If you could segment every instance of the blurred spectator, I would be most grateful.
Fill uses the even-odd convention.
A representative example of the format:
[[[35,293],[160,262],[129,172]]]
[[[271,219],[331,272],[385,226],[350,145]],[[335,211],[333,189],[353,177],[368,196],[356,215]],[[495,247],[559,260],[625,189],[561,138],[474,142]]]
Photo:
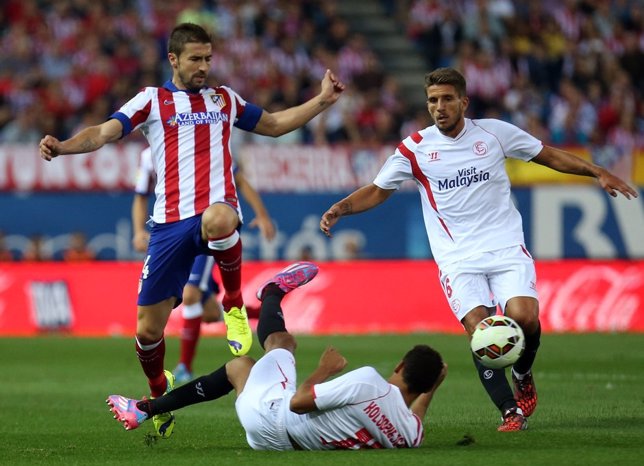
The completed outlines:
[[[317,260],[313,253],[313,248],[310,246],[306,245],[301,247],[300,253],[297,259],[299,261],[312,261]]]
[[[186,2],[186,7],[181,10],[177,17],[177,23],[182,23],[186,22],[198,24],[211,33],[217,31],[217,21],[216,16],[212,10],[207,6],[205,1],[201,0],[189,0]]]
[[[472,2],[466,2],[467,6],[463,16],[464,37],[468,40],[477,43],[478,48],[486,52],[493,53],[504,38],[506,34],[506,30],[503,19],[499,11],[490,9],[488,5],[488,0],[476,0]]]
[[[63,251],[62,259],[67,262],[82,262],[95,260],[95,254],[88,246],[86,236],[83,232],[74,232],[70,234],[68,248]]]
[[[22,259],[26,261],[47,261],[52,260],[52,256],[50,247],[43,236],[39,234],[33,234],[30,239],[30,243],[24,252]]]
[[[0,131],[0,142],[8,144],[15,143],[38,143],[42,137],[42,134],[35,124],[38,120],[38,113],[35,111],[36,105],[19,113],[16,118],[5,125]]]
[[[492,50],[477,50],[475,60],[467,62],[463,68],[463,74],[468,83],[467,88],[470,98],[470,102],[468,110],[471,118],[480,118],[484,116],[489,108],[498,106],[506,93],[510,88],[512,73],[510,62],[506,57],[496,57]]]
[[[584,144],[588,143],[595,129],[597,121],[597,115],[595,110],[582,93],[570,80],[564,79],[560,84],[559,95],[553,98],[549,119],[549,126],[551,133],[551,139],[556,144]]]
[[[13,253],[8,249],[5,238],[5,233],[0,229],[0,262],[7,262],[15,260]]]
[[[639,28],[634,30],[628,30],[624,31],[623,40],[623,44],[624,50],[619,59],[621,67],[627,72],[630,77],[640,96],[644,95],[644,53],[643,49],[644,45],[644,19],[640,18]],[[640,5],[643,10],[644,8]]]

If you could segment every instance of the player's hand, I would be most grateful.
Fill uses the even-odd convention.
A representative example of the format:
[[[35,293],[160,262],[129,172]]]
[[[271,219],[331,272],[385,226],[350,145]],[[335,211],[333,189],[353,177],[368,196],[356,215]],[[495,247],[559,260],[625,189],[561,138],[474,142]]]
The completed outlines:
[[[261,234],[266,240],[271,241],[274,239],[276,234],[275,227],[271,219],[267,217],[256,217],[250,222],[249,226],[252,228],[258,228]]]
[[[443,367],[439,376],[433,387],[433,390],[435,390],[441,385],[445,378],[447,374],[448,370],[448,365],[445,363],[443,363]]]
[[[327,69],[321,84],[321,96],[324,102],[335,103],[339,98],[341,94],[345,89],[345,85],[337,79],[331,71]]]
[[[334,347],[328,346],[320,358],[319,367],[324,368],[330,376],[334,375],[340,372],[347,366],[347,361]]]
[[[150,235],[148,231],[142,231],[144,232],[135,233],[132,240],[132,244],[135,251],[140,252],[146,252],[148,246]]]
[[[607,193],[613,197],[617,197],[618,192],[628,199],[637,198],[639,194],[633,188],[620,178],[606,170],[602,170],[600,174],[597,178],[600,185]]]
[[[39,151],[41,158],[47,161],[50,161],[54,158],[60,155],[61,147],[60,141],[56,138],[47,134],[46,136],[42,138],[39,144]]]
[[[332,237],[331,229],[338,221],[340,217],[340,210],[335,204],[325,212],[322,216],[320,222],[320,228],[323,233],[328,237]]]

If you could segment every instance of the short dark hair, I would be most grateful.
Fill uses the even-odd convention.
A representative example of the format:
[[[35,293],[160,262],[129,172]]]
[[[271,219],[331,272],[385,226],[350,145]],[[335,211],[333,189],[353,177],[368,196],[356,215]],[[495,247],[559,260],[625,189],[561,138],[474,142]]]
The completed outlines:
[[[168,52],[179,56],[184,49],[186,43],[212,43],[212,38],[210,34],[199,25],[192,23],[181,23],[172,30],[168,43]]]
[[[424,393],[428,391],[435,385],[443,367],[443,363],[441,355],[435,350],[427,345],[415,345],[403,358],[403,370],[402,377],[410,392],[417,393]]]
[[[433,85],[439,85],[443,84],[452,85],[461,97],[466,95],[466,81],[463,75],[455,69],[451,68],[439,68],[425,75],[425,90]]]

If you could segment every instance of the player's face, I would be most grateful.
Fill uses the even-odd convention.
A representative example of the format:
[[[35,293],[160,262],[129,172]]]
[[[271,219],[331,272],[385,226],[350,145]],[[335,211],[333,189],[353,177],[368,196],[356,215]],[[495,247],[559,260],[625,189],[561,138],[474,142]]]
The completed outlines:
[[[440,132],[448,136],[453,137],[458,136],[464,125],[464,116],[468,103],[468,98],[464,96],[459,96],[454,86],[446,84],[434,85],[427,88],[427,104],[428,110],[436,125]]]
[[[172,53],[169,54],[169,59],[173,68],[173,82],[178,88],[193,91],[199,90],[206,84],[206,80],[209,72],[212,55],[212,48],[211,44],[197,43],[188,42],[179,56]]]

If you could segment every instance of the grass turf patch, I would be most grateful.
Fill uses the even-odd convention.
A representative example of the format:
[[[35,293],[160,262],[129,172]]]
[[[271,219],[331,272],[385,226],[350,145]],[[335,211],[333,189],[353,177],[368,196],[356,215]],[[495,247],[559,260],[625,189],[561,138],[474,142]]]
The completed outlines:
[[[191,406],[177,412],[175,434],[169,439],[146,443],[146,435],[153,429],[150,422],[128,433],[112,417],[104,400],[111,393],[137,398],[147,394],[147,385],[134,352],[133,338],[91,339],[56,336],[0,339],[3,381],[0,390],[3,421],[0,425],[0,464],[192,464],[244,465],[325,464],[358,466],[376,464],[409,466],[416,464],[485,465],[568,464],[573,465],[640,464],[644,449],[644,334],[544,335],[534,371],[540,402],[526,432],[496,433],[500,418],[478,381],[464,336],[418,334],[359,336],[299,337],[297,360],[300,382],[315,368],[322,350],[331,343],[350,361],[347,370],[370,364],[386,377],[407,349],[417,343],[428,343],[440,351],[449,365],[449,375],[436,395],[425,421],[427,437],[421,449],[413,450],[343,452],[254,452],[247,446],[244,433],[235,415],[233,395],[212,402]],[[223,338],[202,338],[195,364],[195,374],[207,374],[231,358]],[[178,339],[167,340],[166,368],[172,369],[177,361]],[[262,356],[258,344],[251,350],[251,356]]]

